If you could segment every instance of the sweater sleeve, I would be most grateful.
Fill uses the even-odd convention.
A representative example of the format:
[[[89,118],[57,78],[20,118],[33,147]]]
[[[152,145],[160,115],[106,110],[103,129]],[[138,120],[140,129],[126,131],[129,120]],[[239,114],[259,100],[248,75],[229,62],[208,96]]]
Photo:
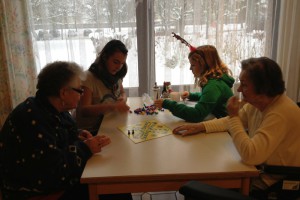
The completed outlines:
[[[217,119],[211,120],[210,120],[203,122],[204,126],[205,126],[206,130],[207,133],[218,132],[225,131],[229,131],[229,125],[228,127],[229,121],[229,116]],[[241,128],[245,127],[247,130],[247,116],[246,114],[247,104],[239,110],[239,116],[243,123],[243,127]]]
[[[195,107],[191,107],[181,103],[177,103],[176,101],[166,100],[163,101],[163,108],[170,110],[170,112],[174,115],[187,121],[192,122],[200,122],[204,120],[204,118],[214,110],[217,104],[222,103],[224,103],[219,101],[222,95],[222,92],[218,86],[214,84],[207,84],[203,89],[202,93],[195,93],[192,95],[193,99],[198,99],[196,98],[198,95],[199,99]]]
[[[201,123],[205,124],[204,125],[206,130],[206,134],[207,133],[219,132],[228,131],[228,121],[229,117],[222,117],[224,118],[209,120]]]
[[[285,137],[284,133],[286,129],[286,123],[284,118],[277,114],[269,114],[269,116],[265,116],[265,118],[259,126],[255,132],[253,137],[250,137],[243,127],[242,122],[239,117],[233,117],[228,120],[229,131],[232,137],[234,143],[243,161],[247,164],[253,165],[257,165],[261,164],[266,161],[275,150]]]
[[[190,93],[189,96],[189,100],[194,101],[198,101],[200,98],[202,94],[201,92],[193,92],[195,93]]]

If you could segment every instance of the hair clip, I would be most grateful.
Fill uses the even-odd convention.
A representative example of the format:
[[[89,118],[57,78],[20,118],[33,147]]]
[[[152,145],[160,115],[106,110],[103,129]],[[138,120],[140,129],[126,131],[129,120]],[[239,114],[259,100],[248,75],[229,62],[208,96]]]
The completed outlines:
[[[197,49],[197,48],[188,43],[188,42],[178,35],[173,32],[172,31],[173,37],[174,37],[178,40],[182,41],[180,42],[183,43],[187,46],[188,46],[191,52],[198,50]]]

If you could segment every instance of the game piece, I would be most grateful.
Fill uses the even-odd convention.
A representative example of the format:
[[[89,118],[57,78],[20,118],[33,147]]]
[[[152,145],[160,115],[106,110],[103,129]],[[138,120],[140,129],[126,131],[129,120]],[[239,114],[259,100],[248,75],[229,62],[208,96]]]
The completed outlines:
[[[163,108],[159,109],[157,108],[153,105],[146,106],[144,103],[144,106],[142,108],[138,108],[134,110],[134,113],[142,115],[151,115],[158,114],[157,110],[158,111],[164,111],[164,109]]]
[[[153,100],[155,100],[159,99],[159,95],[160,91],[159,93],[160,88],[157,86],[157,82],[155,82],[155,84],[153,88]]]
[[[163,85],[162,95],[161,93],[161,98],[168,98],[169,97],[169,93],[167,89],[167,85],[165,81]]]

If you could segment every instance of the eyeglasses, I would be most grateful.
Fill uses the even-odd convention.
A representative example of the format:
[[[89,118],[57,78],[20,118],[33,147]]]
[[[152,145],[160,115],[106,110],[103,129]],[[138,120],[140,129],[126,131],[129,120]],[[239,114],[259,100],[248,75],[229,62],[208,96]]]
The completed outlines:
[[[75,88],[71,87],[72,91],[73,90],[81,95],[84,93],[84,89],[80,88]]]

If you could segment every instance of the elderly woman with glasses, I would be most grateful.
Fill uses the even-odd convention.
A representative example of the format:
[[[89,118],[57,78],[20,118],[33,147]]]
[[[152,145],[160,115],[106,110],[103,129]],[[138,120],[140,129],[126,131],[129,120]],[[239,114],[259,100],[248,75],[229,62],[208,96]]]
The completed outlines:
[[[83,92],[81,88],[81,83],[82,69],[75,63],[58,61],[49,64],[44,67],[38,76],[37,91],[35,96],[28,98],[14,109],[8,117],[0,133],[0,183],[3,199],[27,199],[38,197],[42,198],[61,199],[88,199],[87,186],[79,184],[80,178],[87,161],[93,154],[101,151],[101,149],[110,143],[110,137],[103,135],[92,136],[90,132],[83,130],[78,130],[75,122],[69,112],[72,109],[76,108]]]

